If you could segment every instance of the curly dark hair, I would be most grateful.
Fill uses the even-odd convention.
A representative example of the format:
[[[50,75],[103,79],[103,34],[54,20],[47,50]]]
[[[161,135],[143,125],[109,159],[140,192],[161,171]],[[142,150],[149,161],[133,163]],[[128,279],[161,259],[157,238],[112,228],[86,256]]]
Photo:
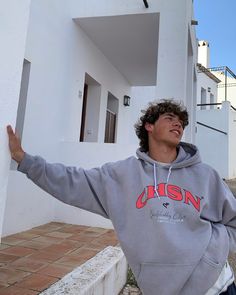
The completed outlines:
[[[146,153],[149,149],[148,140],[148,133],[145,127],[145,124],[148,123],[154,124],[158,119],[160,115],[167,113],[172,113],[178,116],[179,118],[183,123],[183,128],[185,128],[188,124],[188,113],[186,109],[181,102],[175,101],[172,99],[162,99],[162,100],[149,103],[148,109],[140,111],[143,113],[143,114],[135,125],[134,124],[136,134],[138,137],[140,141],[139,146],[140,144],[140,150]]]

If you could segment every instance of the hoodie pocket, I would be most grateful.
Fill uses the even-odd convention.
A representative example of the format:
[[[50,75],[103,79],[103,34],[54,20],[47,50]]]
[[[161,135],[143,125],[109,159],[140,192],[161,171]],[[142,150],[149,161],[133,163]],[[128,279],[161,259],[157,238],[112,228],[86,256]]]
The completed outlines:
[[[205,254],[201,259],[195,268],[191,275],[191,276],[184,287],[181,291],[181,295],[189,295],[189,294],[193,295],[206,294],[207,291],[213,286],[220,274],[222,269],[222,264],[216,261],[207,255]]]
[[[223,266],[218,262],[213,260],[213,259],[206,255],[203,255],[202,259],[203,261],[204,262],[213,267],[214,268],[218,268]]]
[[[193,270],[194,266],[191,264],[165,264],[148,262],[141,264],[141,270],[138,279],[138,284],[144,295],[177,295],[180,291],[191,274]]]

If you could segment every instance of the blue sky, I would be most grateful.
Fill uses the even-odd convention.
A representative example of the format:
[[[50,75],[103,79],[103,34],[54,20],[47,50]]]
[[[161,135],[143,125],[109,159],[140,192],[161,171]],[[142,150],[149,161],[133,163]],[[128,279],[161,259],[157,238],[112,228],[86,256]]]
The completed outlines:
[[[210,44],[210,67],[221,66],[227,66],[236,74],[236,6],[236,0],[194,0],[195,19],[198,20],[198,26],[196,26],[196,32],[198,40],[207,40]]]

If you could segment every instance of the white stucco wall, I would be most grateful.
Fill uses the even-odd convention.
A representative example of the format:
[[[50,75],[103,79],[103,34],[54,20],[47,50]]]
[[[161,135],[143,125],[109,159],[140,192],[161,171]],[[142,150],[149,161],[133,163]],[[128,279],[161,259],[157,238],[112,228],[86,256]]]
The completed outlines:
[[[0,164],[0,237],[1,237],[3,222],[4,212],[7,190],[9,171],[10,157],[8,149],[8,141],[6,131],[6,125],[10,124],[14,126],[16,121],[17,107],[19,96],[21,76],[25,48],[26,34],[27,30],[30,0],[24,0],[20,1],[15,0],[11,0],[1,3],[0,10],[1,19],[0,34],[1,38],[0,57],[0,123]]]
[[[204,88],[206,91],[206,103],[210,103],[210,95],[213,94],[214,96],[214,101],[217,102],[217,83],[212,79],[202,72],[198,73],[197,92],[197,104],[201,104],[201,88]],[[212,107],[208,106],[204,107],[207,109],[213,108],[217,108],[217,106]],[[210,88],[210,91],[208,91],[208,88]],[[199,110],[199,107],[198,108]]]
[[[189,25],[192,15],[192,2],[187,0],[181,0],[177,2],[162,0],[149,0],[150,9],[146,10],[142,1],[96,1],[92,0],[84,1],[71,1],[44,0],[38,1],[32,0],[25,58],[31,63],[31,68],[23,136],[23,145],[26,151],[33,154],[40,154],[50,162],[60,162],[70,165],[76,165],[88,168],[99,166],[105,162],[119,160],[134,154],[138,143],[133,130],[133,126],[140,114],[140,109],[147,106],[147,102],[156,98],[171,97],[185,101],[193,99],[194,93],[194,87],[187,87],[186,76],[193,73],[195,58],[195,32]],[[159,38],[157,87],[131,87],[127,81],[95,45],[72,18],[135,13],[149,13],[161,11],[163,21],[160,27]],[[55,200],[37,188],[23,176],[13,170],[10,174],[10,180],[3,233],[6,235],[30,228],[35,225],[45,223],[53,219],[67,222],[109,227],[111,223],[92,214],[65,205]],[[100,106],[96,107],[99,115],[97,143],[79,143],[82,103],[82,94],[84,85],[85,73],[89,75],[101,85]],[[108,92],[112,93],[119,101],[117,133],[117,144],[104,144],[105,118]],[[131,107],[123,107],[123,98],[125,94],[131,96]],[[192,51],[188,50],[191,42]],[[191,138],[189,130],[187,139]],[[20,222],[15,227],[16,220]]]
[[[129,137],[126,133],[131,109],[123,106],[123,94],[130,94],[131,88],[128,83],[97,48],[79,27],[72,21],[66,0],[58,4],[58,1],[32,1],[26,51],[25,57],[31,62],[31,69],[25,118],[23,138],[23,146],[29,153],[42,155],[49,161],[67,162],[67,157],[63,155],[66,150],[69,154],[76,144],[77,155],[71,154],[75,164],[89,157],[90,166],[86,165],[87,168],[96,165],[97,147],[94,143],[84,149],[86,143],[78,143],[80,128],[82,101],[78,94],[83,89],[85,73],[90,75],[101,84],[101,97],[98,142],[104,142],[105,118],[108,90],[120,100],[119,107],[119,116],[117,134],[117,142],[121,144],[131,144]],[[27,181],[22,186],[22,176],[12,170],[10,174],[10,187],[8,191],[8,195],[4,225],[4,235],[30,228],[34,225],[49,222],[55,215],[57,219],[57,206],[53,199],[41,191],[35,189],[33,184]],[[130,154],[130,149],[126,148],[124,153],[119,154],[114,147],[112,159],[117,160]],[[99,153],[100,164],[108,159],[107,151],[103,149]],[[25,219],[21,219],[22,212],[25,212]],[[17,220],[21,220],[18,225],[14,225]],[[90,215],[86,220],[91,220]]]
[[[235,79],[231,77],[227,77],[227,85],[226,94],[227,100],[231,102],[231,105],[235,107],[236,109],[236,79]],[[219,72],[215,71],[217,72],[213,72],[221,81],[221,83],[219,83],[218,92],[218,102],[226,101],[225,100],[225,77],[224,72]]]
[[[236,178],[236,138],[235,133],[236,135],[236,111],[229,109],[229,149],[229,178]]]
[[[227,133],[227,135],[223,134],[200,125],[197,125],[197,130],[196,143],[200,151],[202,161],[210,165],[215,169],[216,169],[222,178],[229,179],[233,177],[232,172],[232,167],[230,170],[229,165],[233,150],[230,151],[229,146],[229,138],[231,138],[233,134],[231,133],[229,121],[229,111],[230,113],[229,103],[223,103],[223,104],[221,109],[207,110],[201,110],[197,111],[197,121],[223,131]]]
[[[128,3],[126,0],[116,1],[110,1],[103,0],[99,1],[93,0],[84,1],[79,7],[76,0],[70,0],[71,9],[73,18],[78,18],[96,16],[106,16],[124,14],[156,13],[160,13],[161,17],[161,21],[158,34],[159,34],[159,38],[157,78],[156,98],[171,97],[185,101],[192,98],[187,97],[187,73],[188,43],[189,29],[192,43],[193,43],[194,59],[192,63],[192,67],[193,69],[196,56],[196,40],[194,27],[190,25],[192,19],[194,19],[192,1],[184,0],[177,1],[155,0],[148,0],[149,6],[147,10],[142,1],[130,0]]]

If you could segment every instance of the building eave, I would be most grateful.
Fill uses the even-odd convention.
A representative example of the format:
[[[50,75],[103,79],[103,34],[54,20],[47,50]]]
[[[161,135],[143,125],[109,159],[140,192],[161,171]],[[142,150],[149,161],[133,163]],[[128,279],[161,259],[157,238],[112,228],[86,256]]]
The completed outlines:
[[[201,64],[199,63],[197,63],[198,71],[199,72],[206,74],[206,75],[217,83],[219,83],[222,81],[216,77],[212,72]]]

